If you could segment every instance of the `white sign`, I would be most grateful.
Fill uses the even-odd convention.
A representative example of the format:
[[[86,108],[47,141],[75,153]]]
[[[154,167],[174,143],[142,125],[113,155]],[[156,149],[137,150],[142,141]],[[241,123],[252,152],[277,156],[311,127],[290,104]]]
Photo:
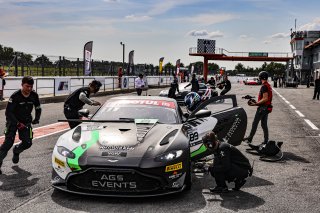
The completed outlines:
[[[70,82],[70,78],[55,78],[55,94],[57,95],[70,94],[71,88]]]

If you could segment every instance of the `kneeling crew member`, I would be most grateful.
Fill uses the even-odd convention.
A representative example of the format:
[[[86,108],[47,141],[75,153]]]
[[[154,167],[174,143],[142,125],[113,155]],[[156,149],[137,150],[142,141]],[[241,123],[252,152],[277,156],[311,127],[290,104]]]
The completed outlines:
[[[67,119],[80,119],[80,117],[78,111],[82,109],[85,104],[96,106],[102,105],[97,101],[95,101],[89,98],[91,93],[97,93],[102,85],[100,81],[94,80],[89,84],[89,87],[83,87],[76,90],[67,98],[64,104],[64,114]],[[80,124],[79,122],[69,121],[69,125],[71,129],[75,127]]]
[[[213,167],[210,168],[210,173],[215,179],[217,186],[214,188],[210,188],[209,191],[219,193],[228,192],[228,188],[225,181],[231,182],[235,182],[235,186],[232,190],[238,191],[246,182],[246,178],[252,174],[252,169],[249,160],[236,148],[232,145],[224,142],[220,142],[217,138],[214,132],[208,133],[202,138],[203,142],[207,149],[212,150],[214,155],[214,160]]]
[[[41,114],[41,110],[39,98],[37,93],[32,90],[34,82],[33,78],[29,76],[25,76],[22,80],[22,88],[13,93],[10,98],[7,105],[5,113],[6,117],[5,142],[0,146],[0,175],[1,173],[1,167],[3,160],[14,143],[16,132],[18,131],[21,143],[14,146],[13,151],[13,155],[12,162],[16,165],[19,161],[19,154],[25,150],[31,147],[32,143],[33,135],[32,128],[31,124],[38,124],[40,119]],[[34,106],[35,108],[35,119],[32,120],[32,112]]]

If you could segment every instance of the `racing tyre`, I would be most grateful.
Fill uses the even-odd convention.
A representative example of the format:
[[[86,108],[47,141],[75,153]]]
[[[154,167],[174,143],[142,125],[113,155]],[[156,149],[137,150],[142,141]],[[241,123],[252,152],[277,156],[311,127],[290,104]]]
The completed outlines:
[[[186,190],[190,190],[192,185],[192,181],[191,166],[191,162],[189,162],[188,168],[186,172],[186,178],[185,180]]]

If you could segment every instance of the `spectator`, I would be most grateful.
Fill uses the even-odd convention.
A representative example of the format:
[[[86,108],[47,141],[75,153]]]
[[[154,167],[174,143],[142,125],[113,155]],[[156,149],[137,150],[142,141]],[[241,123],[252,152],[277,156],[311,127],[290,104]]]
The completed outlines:
[[[145,86],[145,83],[143,79],[143,74],[139,74],[139,78],[138,76],[135,80],[135,86],[138,96],[141,96],[142,90]]]
[[[2,70],[2,66],[0,63],[0,77],[2,81],[2,87],[0,89],[0,101],[3,101],[4,99],[3,95],[4,87],[6,83],[5,79],[4,79],[7,75],[7,74],[4,70],[3,68]]]
[[[317,96],[317,100],[319,100],[320,88],[320,76],[315,80],[314,93],[313,99],[315,99]]]
[[[227,76],[224,76],[224,81],[221,82],[217,84],[217,85],[219,89],[223,89],[220,94],[220,96],[223,96],[224,95],[231,90],[231,82],[229,81]]]

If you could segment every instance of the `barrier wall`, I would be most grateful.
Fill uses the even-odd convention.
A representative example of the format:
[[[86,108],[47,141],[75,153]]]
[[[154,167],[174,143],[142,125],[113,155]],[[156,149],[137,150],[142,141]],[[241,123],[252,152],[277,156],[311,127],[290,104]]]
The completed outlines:
[[[123,87],[123,80],[113,76],[99,76],[77,77],[66,76],[64,77],[34,77],[35,83],[33,88],[39,95],[43,96],[47,95],[52,96],[66,95],[71,93],[77,89],[81,87],[86,86],[93,80],[99,80],[102,84],[100,91],[115,90],[131,89],[135,88],[135,76],[123,76],[127,79],[127,83],[126,87]],[[21,83],[22,77],[6,77],[6,84],[4,88],[4,98],[10,97],[16,90],[21,88]],[[156,86],[161,85],[170,85],[172,77],[168,76],[146,76],[147,85],[152,85]],[[122,83],[121,88],[119,87]]]

